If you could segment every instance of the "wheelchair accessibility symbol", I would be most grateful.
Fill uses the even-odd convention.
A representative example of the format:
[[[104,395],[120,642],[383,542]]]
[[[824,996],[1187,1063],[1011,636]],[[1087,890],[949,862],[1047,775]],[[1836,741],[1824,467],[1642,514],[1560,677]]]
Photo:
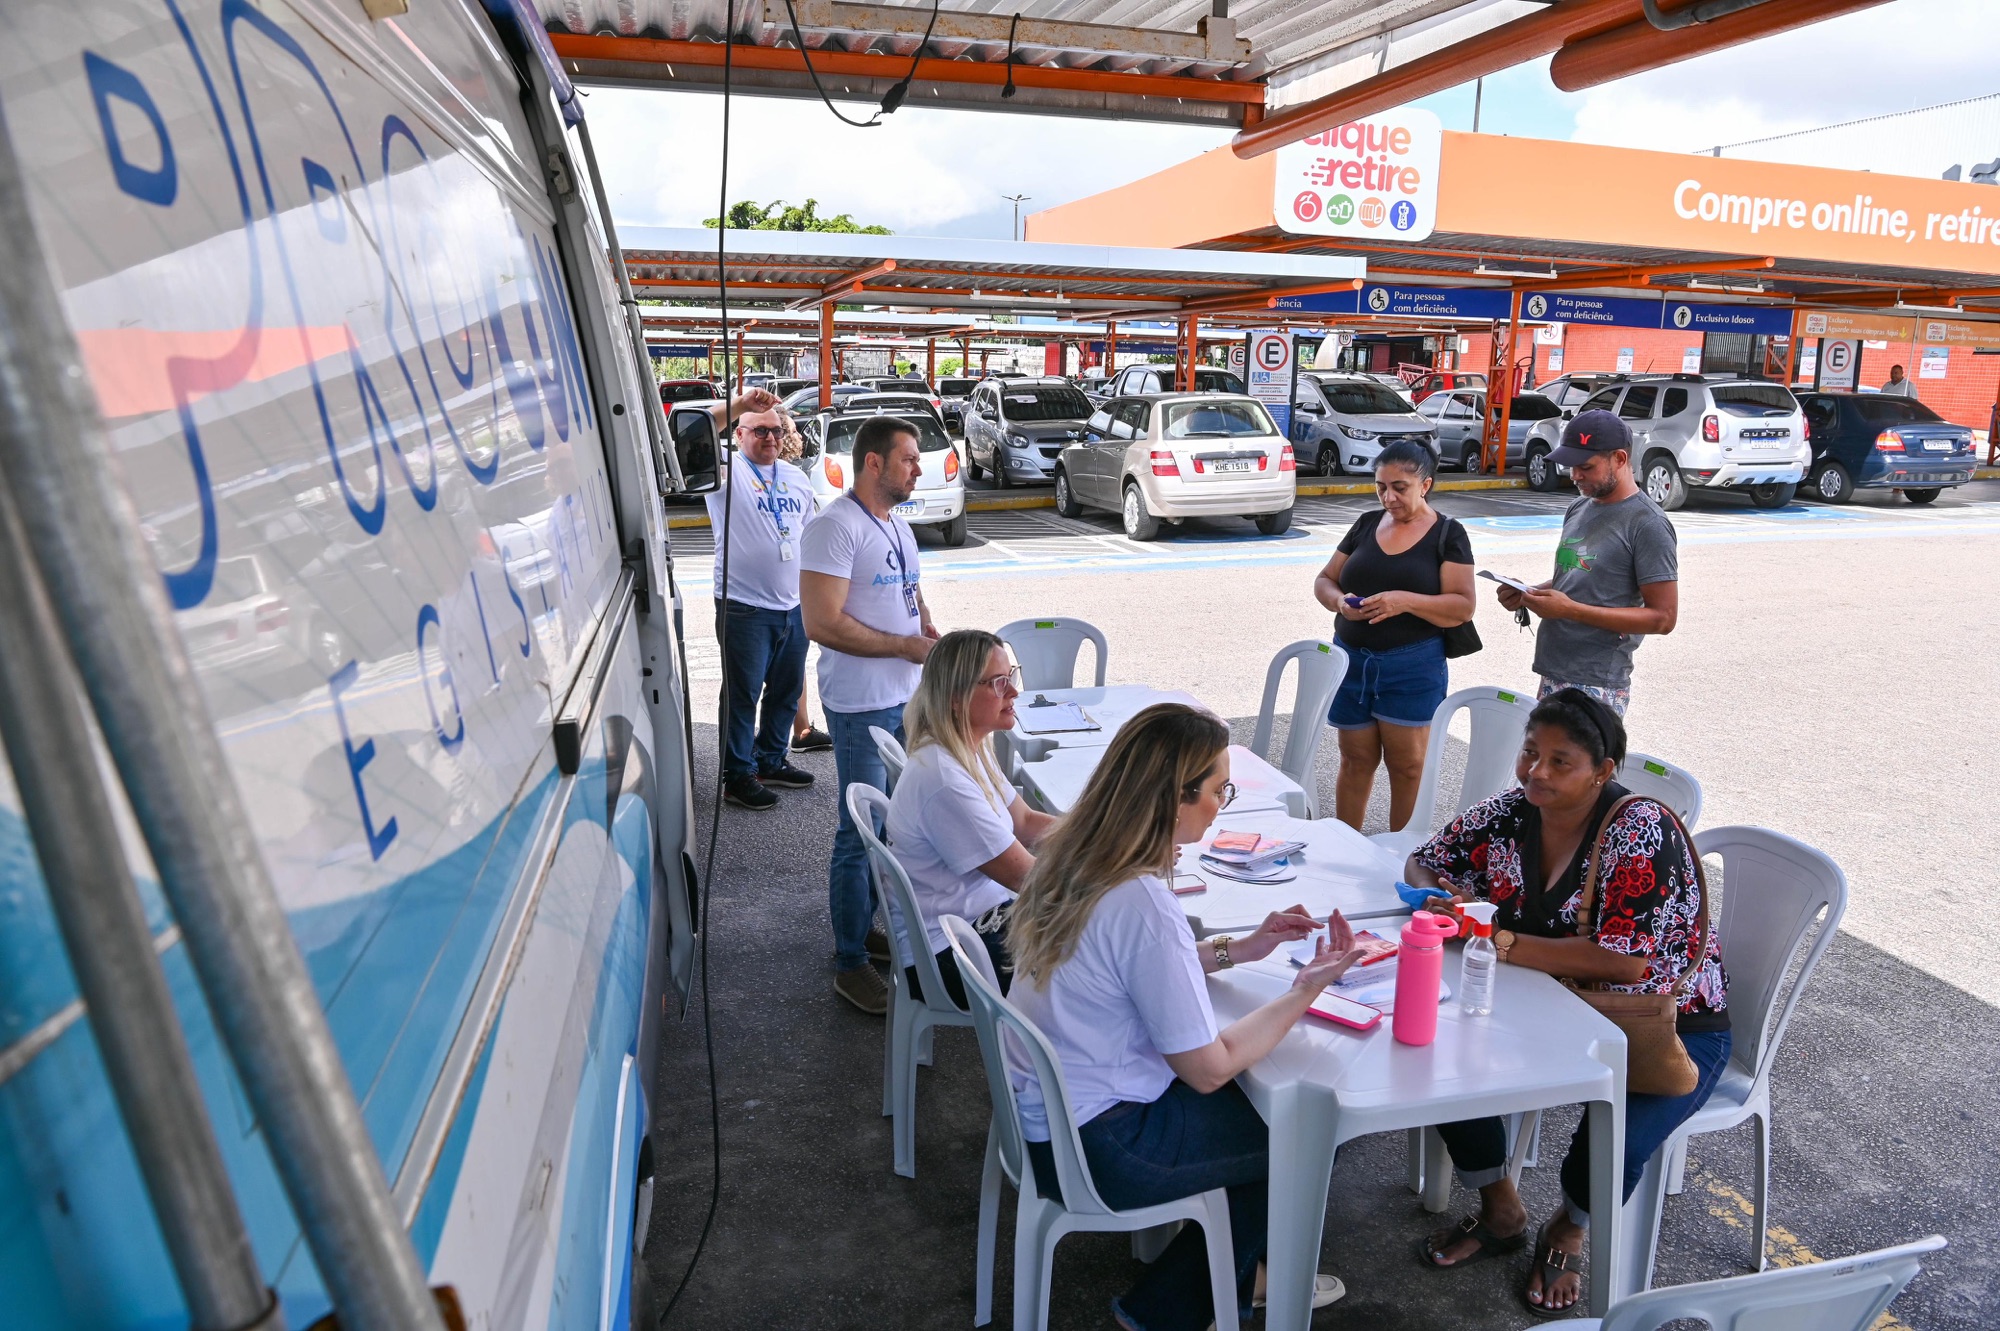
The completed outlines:
[[[1388,289],[1383,287],[1375,287],[1368,292],[1367,303],[1371,311],[1375,313],[1381,313],[1386,312],[1390,304],[1390,293]]]
[[[1537,293],[1529,296],[1524,306],[1524,312],[1529,319],[1541,319],[1548,311],[1548,300],[1546,296]]]

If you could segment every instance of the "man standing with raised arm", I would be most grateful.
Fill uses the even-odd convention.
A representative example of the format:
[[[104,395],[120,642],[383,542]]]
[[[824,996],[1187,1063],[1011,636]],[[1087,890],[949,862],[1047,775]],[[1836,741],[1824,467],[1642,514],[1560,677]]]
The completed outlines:
[[[921,471],[918,434],[908,423],[893,416],[877,416],[863,423],[852,446],[853,488],[826,507],[804,535],[800,578],[805,627],[809,638],[820,645],[819,687],[834,743],[838,825],[829,870],[829,905],[835,948],[835,993],[866,1013],[886,1013],[888,989],[869,958],[889,959],[888,940],[872,927],[873,899],[864,844],[849,815],[845,795],[849,784],[860,782],[887,790],[887,772],[869,732],[875,726],[903,740],[902,714],[937,634],[920,592],[917,538],[893,509],[911,496]]]
[[[1634,484],[1630,463],[1631,435],[1625,421],[1607,410],[1583,411],[1568,424],[1550,461],[1568,467],[1580,497],[1567,508],[1554,578],[1524,593],[1503,585],[1498,591],[1500,603],[1511,612],[1524,608],[1544,620],[1538,631],[1534,667],[1541,679],[1540,698],[1572,685],[1597,698],[1623,717],[1629,703],[1633,656],[1642,636],[1670,634],[1678,618],[1677,534],[1664,512]]]

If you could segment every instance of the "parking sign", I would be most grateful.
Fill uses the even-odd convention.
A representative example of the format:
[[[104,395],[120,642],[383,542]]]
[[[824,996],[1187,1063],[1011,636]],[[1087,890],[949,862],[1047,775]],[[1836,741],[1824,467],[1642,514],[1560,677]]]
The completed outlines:
[[[1247,340],[1247,386],[1250,394],[1264,405],[1282,432],[1289,436],[1290,409],[1295,377],[1295,337],[1289,330],[1256,330],[1249,334]]]

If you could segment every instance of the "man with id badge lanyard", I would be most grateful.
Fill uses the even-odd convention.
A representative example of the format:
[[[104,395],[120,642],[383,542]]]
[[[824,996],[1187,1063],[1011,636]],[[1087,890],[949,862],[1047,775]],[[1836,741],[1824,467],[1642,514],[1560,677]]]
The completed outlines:
[[[893,508],[910,498],[921,471],[918,435],[908,422],[886,414],[866,421],[856,434],[852,450],[853,488],[829,504],[808,529],[801,546],[799,577],[806,633],[820,646],[819,691],[834,742],[838,823],[829,870],[829,905],[835,949],[835,994],[875,1016],[887,1012],[887,986],[869,959],[888,960],[888,941],[872,925],[875,911],[864,846],[848,815],[844,792],[855,781],[887,791],[887,773],[868,730],[875,726],[903,740],[903,709],[913,693],[937,633],[920,592],[917,538]]]
[[[806,788],[813,776],[789,764],[789,743],[803,685],[808,642],[800,608],[798,547],[814,515],[812,484],[803,471],[778,457],[784,426],[777,409],[742,413],[735,424],[738,461],[730,463],[722,487],[706,496],[711,526],[716,536],[715,585],[717,637],[722,649],[726,725],[723,740],[724,797],[732,805],[762,811],[775,807],[779,798],[767,787]],[[724,601],[724,535],[727,531],[727,597]]]

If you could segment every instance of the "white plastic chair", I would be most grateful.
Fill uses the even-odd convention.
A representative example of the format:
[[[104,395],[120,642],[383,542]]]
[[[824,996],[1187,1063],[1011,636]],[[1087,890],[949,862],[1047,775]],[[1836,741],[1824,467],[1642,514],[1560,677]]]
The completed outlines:
[[[1716,1331],[1868,1331],[1920,1270],[1923,1257],[1947,1246],[1943,1236],[1932,1237],[1847,1258],[1641,1293],[1617,1302],[1604,1319],[1572,1320],[1561,1325],[1581,1331],[1653,1331],[1680,1320],[1697,1320]]]
[[[1095,644],[1095,687],[1105,686],[1108,645],[1104,633],[1082,619],[1057,617],[1016,620],[1000,628],[997,634],[1012,652],[1022,672],[1021,688],[1026,691],[1075,688],[1075,668],[1084,641]]]
[[[1514,781],[1514,763],[1520,749],[1526,722],[1536,703],[1533,692],[1476,685],[1448,696],[1433,714],[1423,773],[1411,817],[1402,830],[1375,834],[1371,839],[1391,852],[1407,856],[1430,838],[1440,794],[1439,787],[1450,722],[1461,710],[1469,713],[1471,728],[1462,784],[1450,811],[1454,816],[1475,803],[1507,789]]]
[[[869,732],[885,765],[889,792],[893,792],[896,783],[899,779],[907,762],[906,752],[900,742],[889,732],[880,727],[870,726]]]
[[[871,863],[881,925],[891,944],[889,1008],[885,1028],[883,1116],[891,1117],[895,1174],[914,1178],[916,1070],[934,1027],[973,1025],[971,1016],[957,1008],[951,1000],[928,942],[907,873],[875,832],[879,819],[887,819],[888,797],[871,786],[856,781],[846,791],[850,817],[862,837]],[[910,991],[901,956],[908,950],[924,995],[920,998]]]
[[[1305,818],[1318,818],[1316,760],[1328,725],[1326,717],[1350,663],[1346,651],[1332,642],[1304,639],[1280,650],[1269,666],[1253,738],[1249,747],[1260,757],[1271,762],[1305,790]],[[1296,688],[1282,758],[1274,758],[1271,752],[1276,708],[1280,686],[1289,662],[1298,661]]]
[[[1691,831],[1696,826],[1703,804],[1702,788],[1697,779],[1684,769],[1663,759],[1637,752],[1629,752],[1613,779],[1634,793],[1655,799],[1671,808]]]
[[[1070,1232],[1140,1232],[1191,1220],[1204,1228],[1215,1306],[1215,1331],[1240,1331],[1226,1189],[1217,1189],[1166,1203],[1123,1212],[1110,1209],[1096,1192],[1073,1117],[1059,1061],[1041,1033],[1000,993],[983,944],[966,920],[950,915],[941,917],[970,1003],[993,1104],[981,1190],[977,1258],[975,1326],[991,1321],[992,1279],[1002,1173],[1017,1189],[1014,1286],[1014,1331],[1037,1331],[1046,1325],[1056,1243]],[[1062,1201],[1041,1197],[1027,1152],[1004,1043],[1010,1039],[1032,1068],[1042,1091]]]
[[[1697,852],[1721,857],[1723,868],[1717,942],[1728,977],[1733,1039],[1731,1058],[1708,1102],[1688,1119],[1648,1165],[1626,1208],[1634,1290],[1648,1288],[1665,1193],[1680,1192],[1688,1138],[1756,1121],[1756,1176],[1753,1182],[1752,1240],[1755,1270],[1766,1266],[1771,1107],[1769,1081],[1777,1050],[1802,994],[1843,917],[1848,891],[1843,871],[1824,853],[1792,838],[1765,829],[1732,826],[1696,834]],[[1818,931],[1793,974],[1792,961],[1817,924]]]

